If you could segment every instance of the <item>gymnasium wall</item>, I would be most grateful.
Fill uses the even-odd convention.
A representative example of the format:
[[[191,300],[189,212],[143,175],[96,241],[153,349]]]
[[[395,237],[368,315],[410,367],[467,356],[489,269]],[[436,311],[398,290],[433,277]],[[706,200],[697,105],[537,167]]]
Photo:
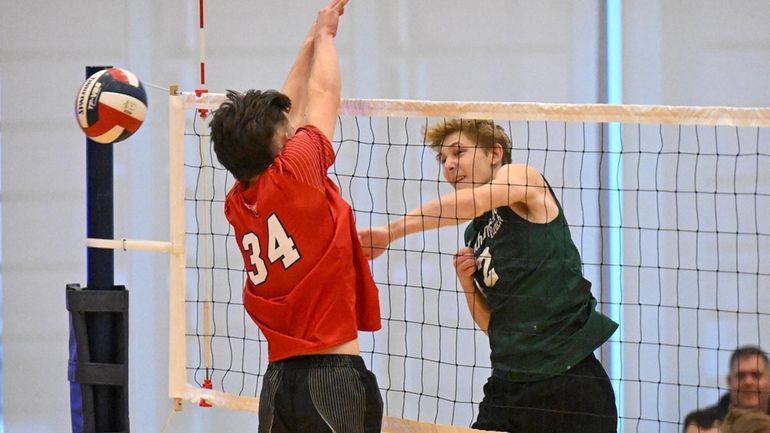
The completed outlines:
[[[72,104],[86,65],[114,65],[131,69],[146,82],[161,86],[178,83],[184,91],[196,88],[198,80],[198,33],[197,2],[176,0],[115,2],[84,0],[56,2],[0,0],[0,97],[2,246],[4,419],[6,432],[39,433],[69,431],[69,393],[66,377],[68,321],[63,299],[65,283],[85,283],[85,239],[84,138],[75,123]],[[344,97],[591,103],[602,95],[600,36],[601,21],[599,0],[537,2],[496,0],[472,3],[455,0],[351,0],[338,33]],[[770,3],[762,0],[648,1],[624,1],[624,103],[654,104],[768,106],[767,78],[770,74]],[[237,0],[207,3],[206,15],[206,59],[209,90],[280,87],[300,42],[322,1]],[[131,399],[130,408],[133,432],[160,432],[172,407],[167,397],[167,280],[165,255],[139,252],[116,252],[116,282],[130,288]],[[167,241],[167,107],[165,91],[147,87],[151,112],[143,128],[130,140],[115,146],[116,236]],[[187,410],[173,417],[168,432],[254,432],[257,416],[217,410]],[[724,371],[707,372],[714,381],[723,382]]]

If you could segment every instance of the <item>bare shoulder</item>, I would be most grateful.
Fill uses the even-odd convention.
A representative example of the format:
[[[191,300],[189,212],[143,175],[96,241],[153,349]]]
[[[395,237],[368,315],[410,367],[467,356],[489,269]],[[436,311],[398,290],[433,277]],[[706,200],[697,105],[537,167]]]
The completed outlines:
[[[547,223],[554,220],[559,214],[558,204],[549,189],[542,174],[535,168],[526,164],[508,164],[500,167],[493,180],[493,184],[506,186],[509,207],[522,218],[534,223]]]
[[[535,168],[526,164],[512,164],[502,165],[493,178],[492,182],[496,184],[506,184],[512,186],[544,186],[545,182],[541,173]]]

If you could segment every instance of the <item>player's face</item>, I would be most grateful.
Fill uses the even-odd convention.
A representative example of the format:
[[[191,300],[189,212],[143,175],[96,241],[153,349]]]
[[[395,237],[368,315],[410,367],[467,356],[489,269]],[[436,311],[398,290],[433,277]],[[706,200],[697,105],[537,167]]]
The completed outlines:
[[[446,136],[437,156],[438,161],[442,164],[444,178],[457,190],[469,188],[488,183],[492,180],[494,165],[500,162],[491,149],[480,148],[476,147],[476,141],[461,133],[456,132]]]
[[[767,409],[770,396],[770,372],[767,364],[760,356],[754,355],[737,358],[728,377],[728,383],[730,387],[732,403],[740,408],[751,409]]]

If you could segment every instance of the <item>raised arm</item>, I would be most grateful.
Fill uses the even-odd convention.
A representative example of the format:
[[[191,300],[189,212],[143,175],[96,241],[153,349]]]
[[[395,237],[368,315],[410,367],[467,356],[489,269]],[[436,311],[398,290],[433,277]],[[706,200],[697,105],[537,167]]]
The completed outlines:
[[[412,233],[429,230],[449,225],[456,225],[469,220],[492,209],[506,205],[513,206],[522,205],[532,210],[532,214],[548,213],[545,209],[551,209],[551,213],[555,214],[557,209],[541,174],[532,167],[521,164],[509,164],[501,167],[490,183],[449,193],[426,203],[382,227],[359,230],[359,236],[365,253],[371,258],[376,258],[386,249],[390,242]]]
[[[340,102],[340,92],[341,86],[338,57],[334,40],[338,26],[339,18],[348,0],[333,0],[329,5],[319,11],[315,26],[315,34],[313,40],[313,55],[307,88],[307,122],[317,127],[331,140],[333,136]]]
[[[309,31],[303,42],[296,59],[288,74],[281,91],[290,98],[292,102],[292,106],[288,116],[290,121],[293,126],[298,127],[304,125],[305,121],[305,113],[307,105],[307,87],[313,56],[315,29],[315,22],[313,22]]]

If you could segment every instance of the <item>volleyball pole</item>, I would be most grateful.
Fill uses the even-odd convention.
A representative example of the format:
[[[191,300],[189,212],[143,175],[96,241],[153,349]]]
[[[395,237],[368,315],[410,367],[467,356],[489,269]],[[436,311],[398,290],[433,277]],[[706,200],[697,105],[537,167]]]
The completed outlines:
[[[87,285],[71,284],[66,285],[66,302],[70,317],[70,346],[68,376],[70,387],[72,433],[95,433],[99,432],[126,433],[130,432],[128,412],[128,293],[124,286],[114,286],[114,254],[112,249],[87,246]],[[111,144],[101,144],[86,138],[87,238],[113,239],[113,150]],[[87,78],[109,66],[87,66],[85,72]]]

